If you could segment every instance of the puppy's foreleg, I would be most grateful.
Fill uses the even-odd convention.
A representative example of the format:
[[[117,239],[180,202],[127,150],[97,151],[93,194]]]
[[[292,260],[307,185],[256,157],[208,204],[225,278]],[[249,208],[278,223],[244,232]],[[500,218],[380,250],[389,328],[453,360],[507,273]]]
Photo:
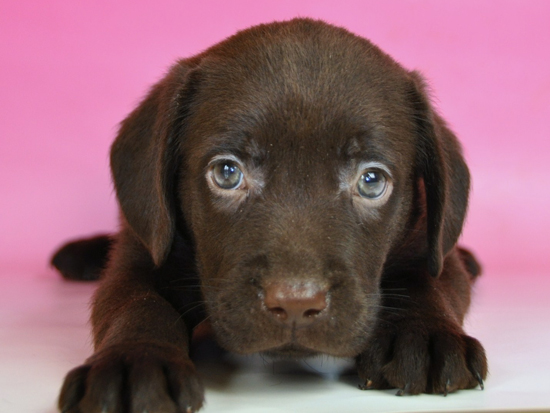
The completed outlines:
[[[437,278],[433,278],[426,271],[406,269],[388,275],[382,282],[382,301],[377,325],[366,349],[357,359],[358,373],[365,382],[364,388],[398,388],[398,394],[439,393],[446,394],[459,389],[475,388],[478,384],[482,387],[487,374],[487,363],[484,349],[476,339],[465,334],[462,324],[470,302],[470,291],[473,278],[466,268],[456,248],[446,258],[442,274]]]
[[[96,294],[93,306],[92,321],[94,333],[95,354],[82,365],[67,375],[59,400],[59,409],[64,412],[91,412],[102,411],[117,412],[136,411],[193,412],[199,409],[203,402],[204,390],[193,365],[188,356],[189,342],[189,331],[183,319],[170,303],[158,293],[155,287],[158,275],[153,267],[145,262],[136,262],[134,250],[132,260],[128,258],[129,250],[141,248],[137,245],[122,245],[118,247]]]

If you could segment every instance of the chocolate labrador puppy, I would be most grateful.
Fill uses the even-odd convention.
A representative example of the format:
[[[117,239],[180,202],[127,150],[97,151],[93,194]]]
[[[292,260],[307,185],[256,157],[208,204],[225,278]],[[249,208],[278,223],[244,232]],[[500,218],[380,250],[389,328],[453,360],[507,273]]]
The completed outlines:
[[[462,323],[470,302],[471,287],[480,269],[473,255],[455,245],[462,228],[468,200],[469,174],[456,138],[430,104],[421,75],[407,71],[371,43],[344,30],[309,18],[258,26],[241,32],[196,56],[178,61],[123,123],[111,151],[111,167],[121,212],[121,231],[113,238],[101,237],[68,245],[55,256],[54,264],[69,277],[94,277],[114,242],[94,300],[92,318],[95,354],[67,375],[58,406],[64,412],[195,412],[203,405],[204,389],[188,353],[191,333],[207,320],[222,348],[241,354],[260,352],[273,356],[302,357],[319,354],[356,358],[358,373],[368,389],[398,388],[398,394],[446,393],[482,385],[487,374],[486,353],[478,341],[464,333]]]

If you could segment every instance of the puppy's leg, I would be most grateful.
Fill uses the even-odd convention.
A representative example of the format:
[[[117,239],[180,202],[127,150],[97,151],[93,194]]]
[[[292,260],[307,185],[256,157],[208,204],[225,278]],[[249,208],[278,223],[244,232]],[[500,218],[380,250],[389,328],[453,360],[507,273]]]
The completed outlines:
[[[61,274],[64,278],[72,280],[87,281],[98,280],[107,263],[108,256],[114,242],[114,237],[109,235],[100,235],[89,238],[72,241],[67,243],[58,249],[51,258],[51,265],[55,267]]]
[[[470,276],[474,279],[481,275],[482,270],[481,266],[473,254],[468,250],[462,247],[457,247],[458,254]]]
[[[455,249],[447,256],[442,274],[436,279],[419,271],[402,269],[402,273],[389,274],[382,282],[382,304],[375,331],[366,349],[357,359],[358,373],[365,382],[364,388],[398,388],[398,394],[439,393],[445,394],[460,389],[474,388],[479,384],[483,389],[483,381],[487,375],[487,364],[484,349],[477,340],[465,334],[462,328],[463,320],[469,306],[471,285],[474,279],[465,264],[462,250]]]
[[[112,259],[96,294],[93,306],[92,320],[96,353],[81,366],[70,372],[67,376],[60,395],[59,408],[62,412],[176,412],[190,413],[199,409],[203,402],[203,388],[188,354],[189,344],[189,330],[182,317],[175,309],[157,290],[163,270],[154,268],[144,248],[135,241],[122,239],[114,252]]]

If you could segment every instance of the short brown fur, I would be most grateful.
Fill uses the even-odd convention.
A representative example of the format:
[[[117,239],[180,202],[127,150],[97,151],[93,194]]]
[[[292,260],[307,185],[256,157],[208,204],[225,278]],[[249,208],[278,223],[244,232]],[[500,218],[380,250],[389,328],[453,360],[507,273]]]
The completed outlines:
[[[63,412],[127,411],[192,412],[203,405],[203,387],[188,353],[191,332],[208,317],[220,346],[241,354],[256,352],[293,357],[321,354],[357,358],[358,374],[366,383],[364,388],[399,388],[399,394],[444,393],[478,386],[488,373],[484,350],[478,341],[464,334],[462,324],[470,302],[471,286],[480,269],[473,255],[455,245],[462,229],[468,199],[469,175],[456,138],[430,104],[421,75],[405,70],[371,43],[339,28],[307,19],[258,26],[242,32],[192,58],[178,61],[123,123],[111,151],[111,168],[121,211],[121,227],[94,300],[92,318],[95,354],[67,376],[58,405]],[[383,202],[359,196],[355,185],[364,165],[380,165],[377,174],[388,174],[392,190]],[[228,190],[216,186],[212,171],[219,159],[242,170],[245,186]],[[100,237],[100,245],[110,245],[113,239]]]

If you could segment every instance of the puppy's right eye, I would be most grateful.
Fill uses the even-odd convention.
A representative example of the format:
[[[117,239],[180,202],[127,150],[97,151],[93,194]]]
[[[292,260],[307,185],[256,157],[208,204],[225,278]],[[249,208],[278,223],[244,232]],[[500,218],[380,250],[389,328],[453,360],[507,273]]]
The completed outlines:
[[[234,162],[228,161],[218,162],[213,168],[212,171],[212,178],[214,183],[220,188],[226,190],[234,190],[238,189],[242,186],[243,180],[244,175],[240,169]]]

